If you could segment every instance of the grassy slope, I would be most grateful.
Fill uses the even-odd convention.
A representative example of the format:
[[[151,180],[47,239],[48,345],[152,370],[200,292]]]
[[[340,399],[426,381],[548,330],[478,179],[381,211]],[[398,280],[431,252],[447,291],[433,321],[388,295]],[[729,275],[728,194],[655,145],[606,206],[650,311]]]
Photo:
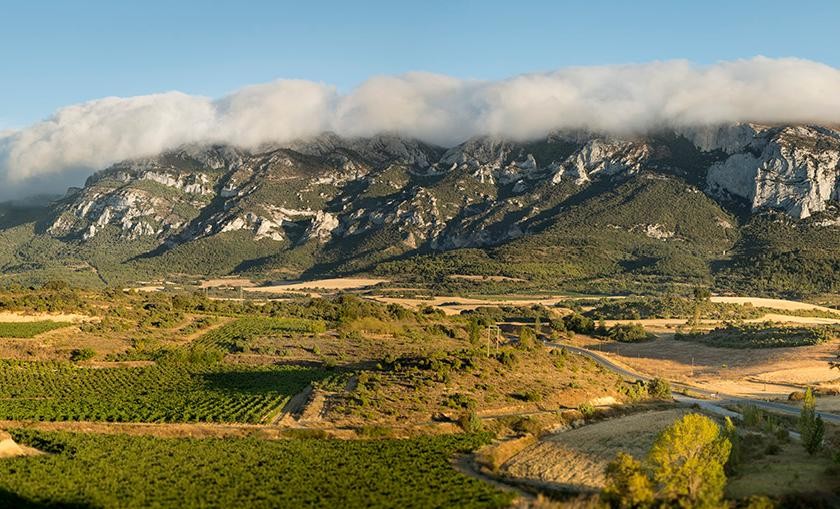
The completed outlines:
[[[819,218],[803,222],[794,222],[779,214],[769,213],[754,217],[743,229],[743,237],[736,247],[733,265],[723,271],[718,279],[721,286],[729,286],[739,291],[762,294],[788,293],[793,294],[805,294],[840,291],[840,227],[815,225]]]
[[[455,273],[480,274],[498,274],[526,278],[560,286],[571,280],[619,276],[625,274],[683,279],[709,279],[710,264],[719,258],[737,239],[737,228],[724,228],[722,224],[736,225],[736,221],[707,196],[675,179],[643,176],[620,184],[613,188],[592,189],[564,201],[554,210],[548,210],[533,220],[533,230],[531,234],[490,250],[465,249],[381,265],[379,269],[384,274],[415,273],[426,278]],[[661,225],[662,230],[674,232],[674,239],[660,240],[649,237],[641,230],[645,225]]]

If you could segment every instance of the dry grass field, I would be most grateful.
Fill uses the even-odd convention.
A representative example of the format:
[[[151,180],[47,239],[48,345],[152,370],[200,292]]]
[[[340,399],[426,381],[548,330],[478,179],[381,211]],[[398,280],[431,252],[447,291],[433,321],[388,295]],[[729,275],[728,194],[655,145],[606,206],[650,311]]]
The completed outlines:
[[[688,341],[676,341],[670,336],[663,336],[648,342],[629,344],[602,341],[578,336],[575,343],[602,352],[613,360],[643,374],[662,377],[687,383],[726,394],[758,397],[764,399],[786,399],[790,393],[809,386],[830,384],[840,378],[840,371],[831,368],[829,363],[837,356],[838,342],[834,341],[818,345],[789,348],[745,349],[719,348]]]
[[[442,310],[448,315],[457,315],[466,310],[471,310],[485,306],[524,306],[539,305],[551,307],[561,301],[568,300],[562,296],[554,296],[539,298],[524,296],[513,296],[503,299],[475,298],[471,297],[438,296],[426,299],[373,296],[375,300],[385,303],[393,303],[415,309],[431,306]]]
[[[799,310],[818,310],[836,313],[840,316],[840,311],[823,306],[804,302],[781,299],[777,299],[753,297],[714,296],[710,298],[712,302],[742,304],[750,304],[756,307],[762,307],[792,311]]]
[[[643,457],[660,432],[689,410],[674,409],[641,413],[586,425],[579,428],[550,435],[510,458],[501,468],[503,474],[509,476],[558,488],[569,488],[585,491],[593,491],[602,488],[605,483],[605,467],[621,450],[637,457]]]
[[[258,293],[281,293],[292,292],[297,293],[303,291],[317,291],[321,290],[330,292],[350,290],[355,290],[372,287],[389,281],[384,279],[364,278],[335,278],[333,279],[327,279],[286,283],[266,286],[255,286],[243,289],[247,292]]]
[[[43,321],[66,322],[78,323],[93,320],[96,318],[80,314],[64,313],[24,313],[4,311],[0,313],[0,323],[22,323]]]

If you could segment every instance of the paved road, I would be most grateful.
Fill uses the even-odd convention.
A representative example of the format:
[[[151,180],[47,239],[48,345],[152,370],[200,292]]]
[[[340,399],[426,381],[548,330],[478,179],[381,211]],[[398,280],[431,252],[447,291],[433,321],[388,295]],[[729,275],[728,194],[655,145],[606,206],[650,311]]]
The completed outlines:
[[[796,406],[783,403],[752,398],[724,394],[676,382],[671,382],[672,388],[685,393],[697,395],[707,399],[692,398],[688,396],[676,396],[676,400],[691,403],[708,402],[708,399],[714,400],[716,408],[728,404],[752,405],[767,410],[790,415],[799,416],[800,408]],[[616,373],[626,380],[634,381],[639,380],[647,380],[651,378],[624,368],[616,364],[602,354],[583,348],[560,343],[545,343],[552,348],[564,348],[569,351],[586,357]],[[817,414],[821,416],[824,421],[840,425],[840,415],[836,414],[818,411]]]

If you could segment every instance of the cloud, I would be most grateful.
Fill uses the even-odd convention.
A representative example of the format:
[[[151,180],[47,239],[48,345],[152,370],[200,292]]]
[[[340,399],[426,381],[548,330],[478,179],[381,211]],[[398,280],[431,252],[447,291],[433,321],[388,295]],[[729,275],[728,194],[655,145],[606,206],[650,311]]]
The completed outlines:
[[[149,155],[190,142],[223,142],[247,147],[286,142],[331,130],[346,136],[367,136],[382,132],[393,132],[437,144],[452,145],[476,135],[490,134],[522,139],[538,137],[556,129],[584,129],[623,134],[667,127],[723,124],[747,121],[774,123],[797,122],[840,123],[840,70],[811,60],[757,58],[700,66],[680,60],[631,65],[568,68],[546,73],[522,75],[499,81],[464,80],[425,72],[373,77],[348,94],[340,95],[332,85],[299,80],[283,80],[246,87],[218,100],[175,92],[126,98],[111,97],[62,108],[46,120],[24,128],[0,133],[0,199],[26,191],[57,192],[83,175],[123,159]]]

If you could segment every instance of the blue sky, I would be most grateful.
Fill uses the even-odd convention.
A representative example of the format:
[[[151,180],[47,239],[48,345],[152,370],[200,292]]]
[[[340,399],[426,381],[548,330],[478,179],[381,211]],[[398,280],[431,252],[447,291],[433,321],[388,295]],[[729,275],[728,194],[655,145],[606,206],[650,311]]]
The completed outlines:
[[[423,70],[465,78],[496,79],[527,72],[550,70],[572,65],[621,64],[680,58],[703,64],[758,55],[774,57],[793,56],[839,66],[837,27],[840,16],[840,2],[740,1],[637,1],[521,2],[467,1],[380,2],[178,1],[92,1],[0,0],[0,46],[4,54],[0,77],[0,128],[22,127],[51,114],[57,107],[105,96],[127,96],[174,90],[217,97],[245,85],[281,78],[301,78],[334,84],[345,92],[373,75]]]

